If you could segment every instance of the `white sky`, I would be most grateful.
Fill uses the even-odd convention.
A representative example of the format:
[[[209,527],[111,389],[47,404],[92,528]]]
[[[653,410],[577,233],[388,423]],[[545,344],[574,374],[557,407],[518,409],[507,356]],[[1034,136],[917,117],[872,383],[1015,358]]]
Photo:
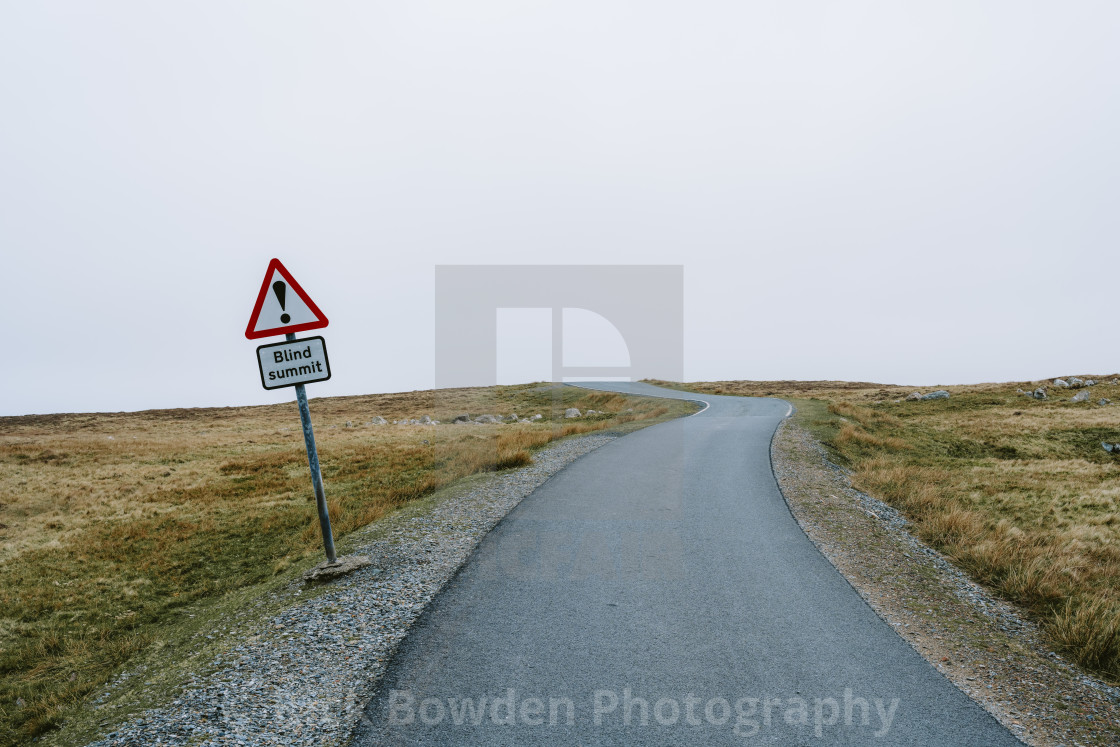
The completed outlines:
[[[435,264],[548,263],[682,263],[686,280],[686,378],[848,378],[922,385],[1117,371],[1120,168],[1120,6],[1117,2],[899,2],[582,2],[199,2],[7,2],[0,4],[0,316],[4,321],[0,414],[260,403],[290,400],[291,391],[264,392],[244,327],[270,257],[279,257],[332,321],[325,336],[335,377],[308,389],[313,396],[427,388],[432,384],[433,281]]]

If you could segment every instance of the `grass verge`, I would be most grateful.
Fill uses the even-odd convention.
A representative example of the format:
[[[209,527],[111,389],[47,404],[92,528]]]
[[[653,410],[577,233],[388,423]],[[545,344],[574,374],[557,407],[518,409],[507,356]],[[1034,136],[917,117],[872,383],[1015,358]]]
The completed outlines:
[[[270,596],[319,559],[321,543],[295,403],[264,407],[33,416],[0,419],[0,738],[0,744],[18,744],[56,729],[64,719],[79,718],[91,695],[124,670],[144,661],[150,682],[160,681],[158,669],[200,671],[220,643],[205,631],[232,633],[270,610]],[[607,429],[627,430],[692,412],[693,404],[561,387],[528,385],[313,400],[312,409],[331,517],[342,548],[346,535],[467,476],[526,464],[533,450],[562,437]],[[404,426],[369,424],[375,414],[393,420],[429,415],[445,423],[462,413],[540,413],[544,418],[533,424]],[[566,407],[597,410],[600,414],[574,420],[562,417]],[[146,704],[144,699],[122,699],[123,712]]]
[[[1071,402],[1073,391],[1051,389],[1051,399],[1038,401],[1016,391],[1034,389],[1044,381],[947,387],[952,396],[947,400],[905,401],[913,388],[842,382],[739,382],[691,383],[673,387],[713,394],[786,397],[797,405],[797,420],[827,447],[833,460],[851,470],[853,486],[898,508],[913,522],[920,536],[984,584],[1030,611],[1056,645],[1088,670],[1115,684],[1120,682],[1120,459],[1101,448],[1101,441],[1120,442],[1120,406],[1095,404],[1102,398],[1120,401],[1120,386],[1105,382],[1092,388],[1091,402]],[[1092,378],[1110,383],[1116,375]]]

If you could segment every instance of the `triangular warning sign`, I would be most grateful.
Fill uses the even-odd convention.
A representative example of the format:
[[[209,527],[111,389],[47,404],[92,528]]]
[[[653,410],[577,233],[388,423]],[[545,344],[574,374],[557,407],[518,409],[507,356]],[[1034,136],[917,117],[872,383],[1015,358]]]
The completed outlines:
[[[274,258],[269,264],[245,332],[247,339],[254,339],[321,328],[328,326],[328,320],[279,260]]]

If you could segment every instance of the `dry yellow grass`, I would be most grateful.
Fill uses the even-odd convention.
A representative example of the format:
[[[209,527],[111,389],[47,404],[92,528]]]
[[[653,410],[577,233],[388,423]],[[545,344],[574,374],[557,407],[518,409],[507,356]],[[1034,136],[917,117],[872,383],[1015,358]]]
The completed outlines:
[[[876,436],[858,427],[845,423],[840,429],[835,438],[835,443],[839,446],[857,445],[867,447],[897,451],[911,448],[909,444],[902,439],[890,436]]]
[[[173,619],[192,605],[270,579],[273,574],[319,555],[321,542],[298,415],[294,403],[264,407],[154,411],[116,414],[69,414],[0,418],[0,700],[0,743],[15,744],[50,729],[66,712],[147,647],[160,643]],[[692,405],[567,388],[521,386],[317,399],[310,402],[335,535],[364,526],[402,505],[468,475],[527,464],[533,449],[564,436],[685,414]],[[536,424],[404,426],[368,424],[375,414],[394,420],[429,415],[446,422],[459,413],[541,413],[545,418]],[[564,420],[563,409],[572,406],[604,412],[578,421]]]

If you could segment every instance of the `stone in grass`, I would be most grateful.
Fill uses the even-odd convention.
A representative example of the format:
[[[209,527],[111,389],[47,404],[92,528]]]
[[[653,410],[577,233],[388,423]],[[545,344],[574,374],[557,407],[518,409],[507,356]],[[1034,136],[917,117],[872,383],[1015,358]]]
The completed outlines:
[[[939,390],[927,394],[921,397],[923,400],[927,400],[946,399],[950,398],[950,393],[945,390]]]
[[[325,583],[349,574],[359,569],[372,565],[371,557],[364,555],[338,557],[335,563],[323,562],[303,573],[303,580],[308,583]]]
[[[915,391],[906,396],[906,401],[916,401],[921,400],[923,396],[921,392]]]
[[[1120,455],[1120,443],[1111,444],[1106,442],[1101,442],[1102,447],[1108,452],[1118,455]]]
[[[1071,402],[1084,402],[1088,400],[1090,393],[1088,389],[1083,389],[1071,398]]]
[[[372,425],[386,425],[388,422],[384,417],[378,416],[374,416],[369,423]]]
[[[566,408],[564,416],[566,418],[576,418],[581,417],[581,413],[579,409],[575,408]]]
[[[1069,388],[1069,383],[1063,379],[1059,378],[1054,380],[1053,385],[1059,388]]]

